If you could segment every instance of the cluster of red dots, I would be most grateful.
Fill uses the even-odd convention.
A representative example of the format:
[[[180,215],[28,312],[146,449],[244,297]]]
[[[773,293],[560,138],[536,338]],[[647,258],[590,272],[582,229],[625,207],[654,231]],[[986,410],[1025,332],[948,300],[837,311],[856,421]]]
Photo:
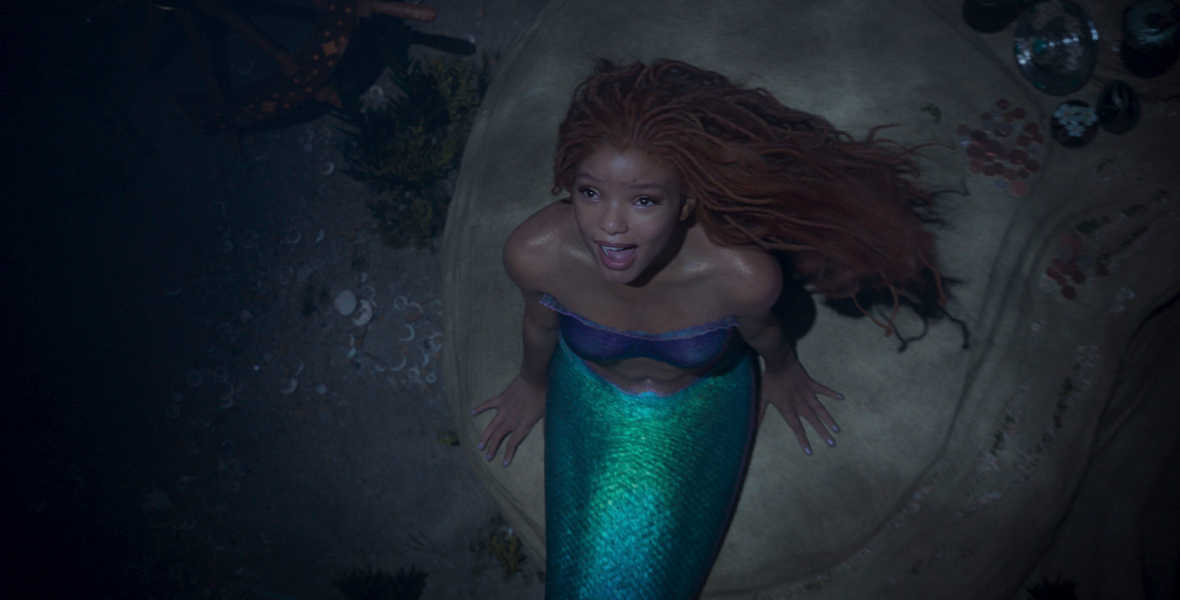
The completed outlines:
[[[1023,121],[1029,114],[1023,107],[1012,107],[1008,100],[999,99],[992,110],[980,114],[980,128],[973,129],[966,125],[960,125],[957,129],[961,145],[966,147],[970,172],[996,178],[996,187],[1020,197],[1028,191],[1024,180],[1040,170],[1041,165],[1037,157],[1044,140],[1038,123]]]
[[[1058,284],[1062,296],[1071,300],[1075,298],[1077,293],[1075,286],[1086,282],[1087,278],[1085,270],[1092,267],[1095,276],[1105,276],[1109,274],[1105,264],[1101,262],[1095,263],[1089,255],[1083,253],[1080,240],[1069,233],[1061,234],[1057,251],[1045,272],[1046,276]]]

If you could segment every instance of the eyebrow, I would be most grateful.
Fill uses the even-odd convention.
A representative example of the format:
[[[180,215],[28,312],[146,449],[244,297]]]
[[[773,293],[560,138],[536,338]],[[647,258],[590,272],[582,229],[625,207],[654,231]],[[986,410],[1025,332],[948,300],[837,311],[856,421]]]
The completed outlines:
[[[637,184],[628,184],[625,186],[629,189],[654,189],[667,193],[667,189],[662,185],[654,183],[639,183]],[[576,179],[584,178],[599,182],[603,182],[603,180],[587,172],[580,172],[576,175]]]

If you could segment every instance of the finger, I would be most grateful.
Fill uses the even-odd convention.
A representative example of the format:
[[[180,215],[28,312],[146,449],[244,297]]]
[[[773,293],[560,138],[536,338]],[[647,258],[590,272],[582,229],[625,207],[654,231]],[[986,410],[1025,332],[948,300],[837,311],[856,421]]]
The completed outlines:
[[[494,416],[492,420],[484,429],[477,446],[478,449],[482,450],[485,446],[491,436],[494,432],[497,422]]]
[[[818,433],[820,438],[824,439],[824,443],[835,449],[835,439],[820,420],[819,411],[827,412],[822,404],[814,403],[819,405],[819,410],[815,410],[815,406],[805,406],[802,414]],[[826,417],[831,420],[831,414]]]
[[[513,431],[510,439],[505,447],[505,455],[503,461],[503,466],[506,467],[510,465],[514,457],[516,448],[527,434],[519,431]]]
[[[508,434],[507,430],[503,432],[497,430],[488,443],[485,450],[485,459],[490,462],[497,454],[501,443]]]
[[[834,419],[829,412],[817,398],[812,398],[809,402],[812,410],[823,422],[832,431],[838,433],[840,430]]]
[[[503,461],[503,466],[506,467],[510,464],[515,454],[516,448],[523,439],[526,434],[520,430],[514,430],[511,435],[511,439],[505,444],[505,453]]]
[[[485,429],[477,448],[481,450],[488,448],[493,456],[500,442],[498,440],[504,436],[499,431],[503,422],[503,418],[501,412],[497,414]]]
[[[831,447],[835,447],[836,445],[834,438],[817,416],[813,410],[809,410],[804,416],[816,431],[824,442]]]
[[[473,408],[470,412],[470,415],[475,416],[489,409],[498,407],[501,396],[497,396],[482,403]]]
[[[516,449],[526,438],[537,421],[534,422],[520,425],[512,434],[512,438],[506,446],[504,465],[506,467],[510,465],[515,455]]]
[[[821,393],[834,399],[842,400],[846,398],[844,395],[829,388],[820,384],[816,384],[817,389],[815,393]]]
[[[512,438],[506,446],[505,455],[502,463],[504,467],[508,467],[511,463],[515,453],[516,444],[512,443],[517,439],[517,437],[514,431]]]
[[[812,452],[806,433],[799,418],[793,414],[788,415],[784,413],[784,419],[787,423],[788,427],[795,433],[798,441],[804,453],[810,455]]]

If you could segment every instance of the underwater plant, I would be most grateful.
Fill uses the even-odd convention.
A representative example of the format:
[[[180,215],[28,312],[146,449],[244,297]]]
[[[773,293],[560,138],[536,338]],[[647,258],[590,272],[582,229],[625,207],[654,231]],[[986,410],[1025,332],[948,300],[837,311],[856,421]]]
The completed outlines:
[[[418,600],[423,592],[427,573],[419,570],[412,564],[408,573],[402,567],[396,575],[381,569],[374,569],[370,564],[365,570],[355,566],[350,570],[341,572],[333,578],[333,582],[349,600]]]
[[[379,225],[383,241],[394,247],[410,245],[425,246],[442,232],[451,193],[447,179],[458,166],[477,108],[488,83],[487,59],[480,68],[469,58],[442,57],[411,61],[404,70],[389,69],[398,92],[366,111],[356,103],[339,114],[345,123],[343,153],[348,165],[344,172],[378,192],[378,197],[370,203],[370,208]]]
[[[499,563],[504,570],[506,578],[511,576],[520,571],[526,558],[522,554],[520,538],[509,527],[506,531],[493,534],[488,540],[488,551]]]

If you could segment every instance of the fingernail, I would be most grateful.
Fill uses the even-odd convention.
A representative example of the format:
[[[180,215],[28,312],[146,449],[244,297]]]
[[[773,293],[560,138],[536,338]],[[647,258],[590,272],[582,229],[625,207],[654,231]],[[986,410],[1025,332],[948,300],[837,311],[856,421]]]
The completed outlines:
[[[471,415],[475,415],[475,410],[473,409],[468,413]]]
[[[490,461],[493,458],[491,454],[487,454],[486,456],[486,460]]]
[[[834,439],[829,439],[828,438],[827,443],[830,447],[835,447],[836,445],[836,443]]]
[[[843,394],[839,394],[838,397],[838,398],[842,400],[846,398],[845,397]]]
[[[834,432],[839,433],[840,431],[838,425],[832,425],[831,430]]]
[[[805,454],[810,455],[812,454],[810,447],[805,447],[804,450]]]
[[[483,450],[485,445],[483,442],[479,442],[481,443],[478,443],[477,447],[479,450]]]
[[[503,462],[503,466],[506,467],[507,467],[509,463],[507,459],[506,458]]]

